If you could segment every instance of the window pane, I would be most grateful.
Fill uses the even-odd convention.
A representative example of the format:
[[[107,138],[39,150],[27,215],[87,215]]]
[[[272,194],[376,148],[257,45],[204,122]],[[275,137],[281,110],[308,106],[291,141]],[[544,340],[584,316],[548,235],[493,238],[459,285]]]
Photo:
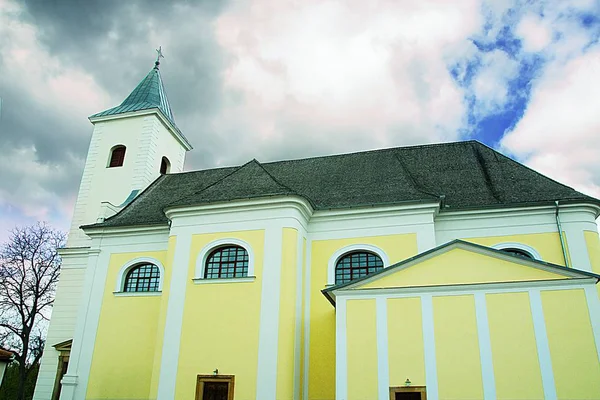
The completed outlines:
[[[353,252],[346,255],[339,259],[336,265],[335,274],[335,284],[341,284],[346,283],[351,281],[368,275],[383,269],[383,262],[379,256],[375,254],[366,252]]]
[[[216,249],[208,256],[205,266],[205,279],[227,278],[242,277],[247,276],[248,270],[248,264],[249,256],[245,249],[239,246],[229,246]]]
[[[143,292],[158,291],[160,279],[160,272],[158,266],[151,264],[143,264],[134,267],[128,272],[125,280],[124,289],[125,292]]]

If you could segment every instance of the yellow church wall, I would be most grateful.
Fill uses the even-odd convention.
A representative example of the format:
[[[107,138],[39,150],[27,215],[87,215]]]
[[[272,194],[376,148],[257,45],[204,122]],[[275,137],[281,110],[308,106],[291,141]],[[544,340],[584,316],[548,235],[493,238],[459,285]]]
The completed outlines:
[[[495,236],[476,238],[466,238],[462,240],[490,247],[503,243],[520,243],[534,248],[540,255],[543,261],[565,266],[560,239],[558,233],[537,233],[535,234],[526,234],[503,236]],[[563,237],[568,251],[566,235],[563,232]]]
[[[294,379],[295,349],[296,315],[297,253],[297,230],[290,228],[284,228],[282,241],[283,253],[282,258],[280,296],[279,319],[278,355],[277,370],[277,376],[276,399],[293,399]]]
[[[425,386],[424,347],[420,298],[403,298],[387,299],[388,352],[389,374],[389,380],[390,386],[403,386],[407,377],[416,386]]]
[[[170,288],[169,279],[166,280],[163,284],[159,315],[158,320],[155,349],[152,371],[152,375],[150,389],[150,398],[152,399],[157,397],[161,363],[162,359],[162,351],[164,340],[164,333]],[[166,257],[167,261],[164,265],[165,273],[169,278],[172,269],[176,243],[177,239],[176,236],[170,236],[168,240],[168,245]]]
[[[370,288],[440,285],[475,283],[524,281],[541,280],[564,279],[564,276],[484,255],[461,249],[453,249],[447,252],[397,272],[365,284],[361,287]]]
[[[363,237],[344,239],[318,240],[312,241],[310,265],[311,269],[310,288],[310,315],[305,317],[309,320],[310,325],[309,348],[308,398],[318,400],[335,399],[335,310],[320,291],[327,286],[327,274],[328,262],[335,252],[347,246],[359,244],[366,244],[376,246],[385,251],[391,264],[417,254],[417,241],[416,234],[400,234],[398,235]]]
[[[149,397],[154,362],[155,352],[160,352],[162,348],[157,347],[158,319],[163,295],[157,296],[134,296],[118,297],[113,294],[119,273],[124,264],[138,257],[152,257],[166,265],[167,251],[158,252],[130,253],[112,254],[110,258],[91,367],[86,399],[120,399],[145,398]],[[165,280],[162,285],[168,287],[169,277],[168,269],[165,269]]]
[[[558,399],[600,399],[600,369],[585,296],[583,289],[573,289],[571,290],[549,291],[542,291],[541,295],[552,365]]]
[[[463,296],[437,296],[433,298],[433,304],[435,344],[439,392],[439,397],[446,400],[455,399],[483,399],[483,387],[475,311],[475,304],[473,295],[465,295]]]
[[[525,291],[520,293],[509,293],[487,294],[486,299],[494,375],[498,400],[528,399],[542,399],[544,395],[540,367],[538,357],[529,297]]]
[[[378,395],[377,335],[376,330],[376,307],[374,298],[366,300],[348,300],[346,304],[347,348],[347,366],[348,400],[355,400],[376,399]]]
[[[194,397],[197,375],[212,374],[216,368],[222,375],[235,375],[235,398],[241,400],[255,399],[256,389],[260,311],[264,249],[264,230],[229,232],[214,234],[200,234],[192,236],[187,287],[186,287],[175,394],[176,399],[188,399]],[[192,280],[194,278],[197,258],[201,250],[209,243],[224,238],[234,238],[248,242],[254,251],[255,280],[251,282],[235,282],[195,284]]]

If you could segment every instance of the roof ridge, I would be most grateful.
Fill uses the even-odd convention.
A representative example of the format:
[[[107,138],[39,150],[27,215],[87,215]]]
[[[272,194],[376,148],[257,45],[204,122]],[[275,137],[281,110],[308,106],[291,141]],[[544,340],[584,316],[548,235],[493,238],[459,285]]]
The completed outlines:
[[[577,190],[572,187],[567,185],[547,176],[532,168],[525,164],[515,160],[499,151],[489,146],[482,142],[475,141],[484,147],[488,149],[494,153],[497,158],[499,156],[505,159],[512,163],[518,164],[519,166],[523,167],[541,177],[545,179],[561,186],[569,189],[581,195],[585,198],[590,199],[597,200],[595,197],[588,195]]]
[[[174,203],[179,202],[186,199],[197,195],[201,193],[232,175],[251,162],[251,161],[241,166],[235,167],[234,166],[234,170],[230,172],[221,178],[215,181],[204,188],[203,188],[188,195],[179,198],[168,203],[163,207],[163,211]],[[197,172],[199,171],[195,171],[193,172]]]
[[[394,155],[401,167],[406,173],[406,176],[407,174],[409,180],[415,188],[418,191],[436,198],[439,199],[442,195],[435,194],[427,191],[421,188],[421,187],[416,181],[402,160],[398,152],[395,152]]]
[[[367,150],[333,154],[318,156],[272,161],[264,163],[266,165],[289,162],[317,159],[322,159],[340,157],[361,154],[366,154],[403,149],[414,149],[445,146],[464,145],[471,143],[482,143],[474,139],[468,139],[470,140],[432,143],[420,145],[398,146]]]

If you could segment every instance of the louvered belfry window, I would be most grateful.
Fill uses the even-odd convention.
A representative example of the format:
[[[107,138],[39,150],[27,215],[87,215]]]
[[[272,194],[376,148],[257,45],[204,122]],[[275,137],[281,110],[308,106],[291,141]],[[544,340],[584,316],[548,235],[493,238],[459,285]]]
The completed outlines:
[[[142,264],[136,266],[129,270],[126,276],[123,291],[126,292],[155,292],[159,290],[160,276],[160,270],[156,265],[150,264]]]
[[[249,256],[246,250],[240,246],[228,246],[224,247],[221,247],[213,251],[207,258],[204,275],[204,279],[232,278],[247,277],[248,273]]]
[[[384,267],[382,259],[377,255],[373,253],[360,251],[356,251],[345,255],[338,260],[335,269],[335,284],[343,284],[368,275],[378,271]]]
[[[109,167],[119,167],[123,165],[125,156],[126,148],[125,146],[118,146],[112,149],[111,158],[109,163]]]

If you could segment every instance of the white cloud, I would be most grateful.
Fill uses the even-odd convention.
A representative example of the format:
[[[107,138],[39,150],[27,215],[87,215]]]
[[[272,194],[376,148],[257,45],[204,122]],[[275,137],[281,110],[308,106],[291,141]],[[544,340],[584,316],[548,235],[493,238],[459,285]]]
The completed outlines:
[[[524,51],[529,52],[541,52],[552,40],[552,29],[537,15],[530,14],[523,17],[516,28],[516,34],[521,38]]]
[[[481,20],[478,0],[450,4],[445,1],[411,2],[381,2],[376,8],[372,3],[356,1],[310,1],[294,3],[257,0],[227,10],[217,21],[216,30],[219,43],[233,57],[225,72],[226,89],[242,94],[236,110],[228,109],[215,123],[220,131],[228,130],[234,118],[242,120],[248,140],[254,142],[283,140],[282,145],[289,145],[288,136],[297,124],[305,126],[302,140],[306,143],[313,142],[316,152],[364,149],[366,136],[370,138],[369,148],[410,143],[457,139],[466,111],[462,92],[448,72],[448,67],[471,46],[467,36],[480,28]]]
[[[473,93],[477,100],[475,108],[475,113],[479,117],[500,111],[510,99],[509,86],[509,82],[513,79],[517,77],[519,70],[519,62],[513,59],[504,51],[498,49],[485,53],[480,57],[481,65],[473,83]]]
[[[501,143],[502,147],[541,172],[593,195],[600,197],[600,159],[598,152],[600,145],[600,112],[598,96],[600,92],[600,46],[598,45],[566,63],[554,62],[536,82],[524,116],[514,129],[505,136]]]

